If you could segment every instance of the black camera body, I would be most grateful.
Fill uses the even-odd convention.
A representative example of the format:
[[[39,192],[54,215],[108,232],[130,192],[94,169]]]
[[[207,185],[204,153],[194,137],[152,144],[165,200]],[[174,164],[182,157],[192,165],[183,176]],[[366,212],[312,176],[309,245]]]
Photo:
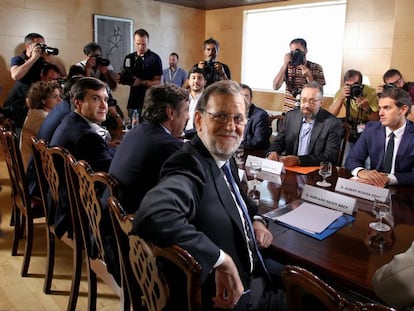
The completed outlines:
[[[363,94],[363,85],[357,83],[350,86],[350,93],[349,98],[354,98],[361,97]]]
[[[294,66],[304,65],[305,59],[305,53],[302,51],[298,49],[295,50],[290,52],[291,56],[291,64]]]
[[[392,83],[387,83],[389,84],[385,84],[384,83],[383,88],[384,91],[390,89],[398,87]]]
[[[134,83],[134,77],[131,71],[132,70],[127,69],[123,69],[120,75],[120,79],[119,83],[123,85],[125,85],[132,86]]]
[[[214,60],[212,61],[204,61],[204,66],[203,68],[205,75],[209,75],[213,73],[214,73],[215,69],[214,66],[216,62]]]
[[[46,45],[47,44],[42,43],[38,43],[40,44],[37,44],[37,46],[40,46],[42,50],[43,53],[50,55],[57,55],[59,54],[59,50],[56,48],[51,47]]]
[[[105,66],[109,66],[110,64],[110,60],[102,57],[103,56],[95,56],[96,61],[96,65]]]

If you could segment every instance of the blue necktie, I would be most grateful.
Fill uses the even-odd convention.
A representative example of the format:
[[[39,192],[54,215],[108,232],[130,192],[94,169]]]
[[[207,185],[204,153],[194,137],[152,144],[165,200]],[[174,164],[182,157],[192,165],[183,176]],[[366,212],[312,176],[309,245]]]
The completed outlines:
[[[312,123],[307,122],[303,122],[301,128],[300,133],[298,150],[297,155],[299,156],[308,155],[309,151],[310,134],[312,129]]]
[[[241,195],[240,191],[236,182],[231,172],[230,164],[227,160],[222,168],[222,169],[226,176],[227,180],[230,185],[232,193],[233,193],[241,210],[242,210],[246,226],[246,230],[248,233],[249,237],[252,241],[252,243],[248,243],[251,247],[251,251],[254,252],[258,259],[261,263],[264,270],[267,272],[262,256],[257,246],[257,242],[254,234],[253,225],[248,212],[246,204]]]

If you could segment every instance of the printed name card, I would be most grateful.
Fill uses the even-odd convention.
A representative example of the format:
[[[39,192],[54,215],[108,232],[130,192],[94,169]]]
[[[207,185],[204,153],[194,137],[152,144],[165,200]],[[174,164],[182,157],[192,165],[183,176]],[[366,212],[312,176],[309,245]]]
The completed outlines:
[[[252,160],[256,160],[261,161],[262,165],[262,171],[265,171],[271,173],[280,175],[282,172],[284,168],[284,164],[281,162],[276,161],[264,158],[256,157],[257,156],[248,155],[245,164],[246,167],[250,167],[250,163]]]
[[[335,191],[347,194],[354,196],[372,201],[374,201],[376,196],[386,197],[389,193],[389,189],[375,186],[355,181],[351,179],[347,179],[339,177],[336,184]]]
[[[347,196],[309,185],[305,185],[303,189],[301,199],[310,202],[333,209],[347,214],[352,215],[356,205],[356,199],[351,197]]]

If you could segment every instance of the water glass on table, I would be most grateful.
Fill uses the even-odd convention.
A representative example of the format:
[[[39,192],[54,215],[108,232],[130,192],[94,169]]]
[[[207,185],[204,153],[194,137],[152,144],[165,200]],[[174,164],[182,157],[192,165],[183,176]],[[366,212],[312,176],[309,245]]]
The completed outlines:
[[[326,178],[332,175],[332,164],[331,162],[323,161],[321,163],[320,161],[319,174],[320,175],[321,175],[323,179],[322,181],[318,181],[316,184],[319,186],[324,187],[330,187],[331,185],[332,184],[328,182],[327,183]]]

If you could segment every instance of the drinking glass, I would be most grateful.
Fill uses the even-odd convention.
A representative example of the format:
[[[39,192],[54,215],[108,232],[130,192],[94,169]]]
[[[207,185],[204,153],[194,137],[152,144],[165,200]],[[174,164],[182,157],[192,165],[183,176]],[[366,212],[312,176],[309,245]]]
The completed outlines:
[[[256,189],[256,184],[254,184],[252,189],[248,192],[248,197],[257,205],[259,205],[260,201],[260,191]]]
[[[129,117],[125,117],[123,121],[124,129],[126,131],[130,130],[131,128],[131,118]]]
[[[250,165],[250,172],[253,176],[254,178],[253,185],[257,185],[258,183],[257,179],[257,175],[261,172],[262,166],[262,164],[260,160],[251,160]]]
[[[321,177],[322,175],[323,180],[316,183],[318,186],[325,187],[330,187],[331,185],[331,183],[327,182],[326,179],[327,177],[331,176],[332,172],[332,166],[331,162],[323,161],[321,163],[320,161],[319,174]]]
[[[239,164],[243,164],[243,162],[244,150],[242,146],[240,146],[236,151],[234,155],[235,157],[236,163]]]
[[[384,232],[391,230],[391,227],[383,222],[383,218],[388,214],[390,213],[391,207],[391,197],[392,196],[389,195],[385,196],[375,196],[373,205],[372,210],[373,208],[373,212],[377,219],[377,220],[378,221],[369,223],[369,227],[377,231]]]

